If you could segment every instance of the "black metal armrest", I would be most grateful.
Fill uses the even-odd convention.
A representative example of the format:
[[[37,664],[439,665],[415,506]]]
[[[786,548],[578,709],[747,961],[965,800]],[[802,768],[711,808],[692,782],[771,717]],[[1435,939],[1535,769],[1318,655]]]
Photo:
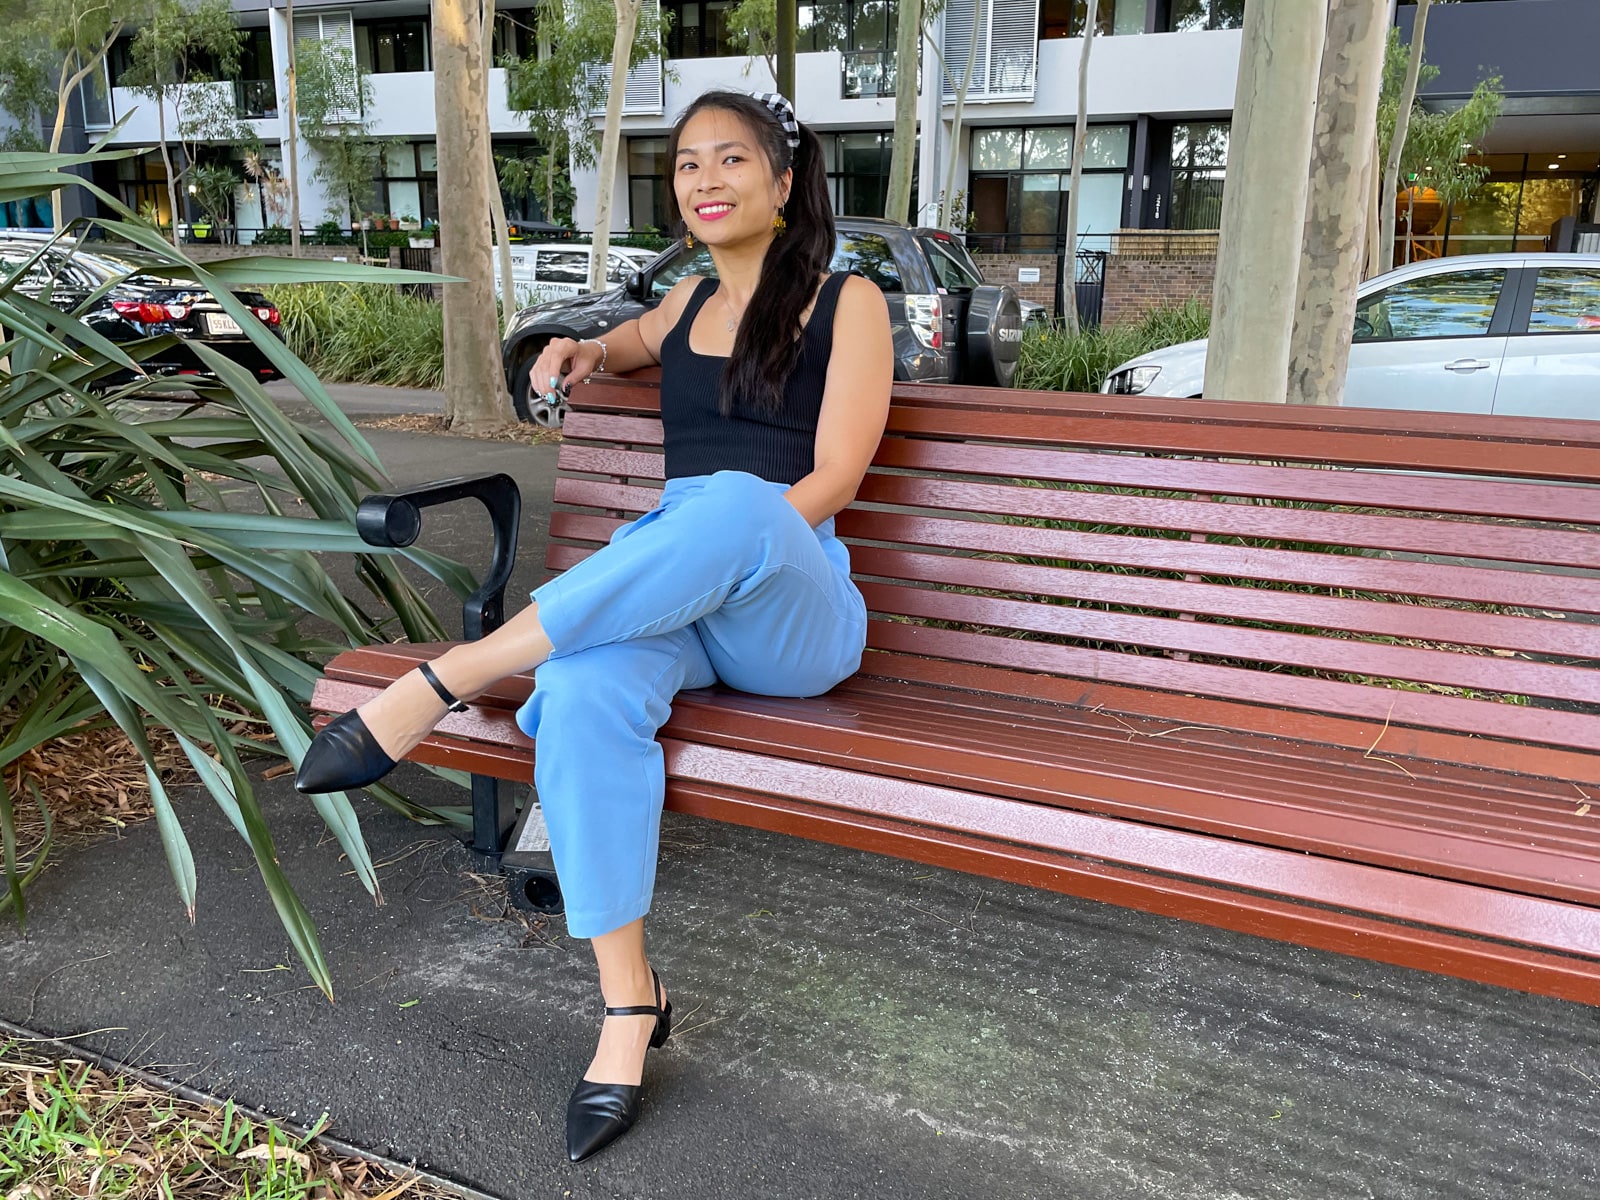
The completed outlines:
[[[448,478],[398,492],[372,495],[361,500],[355,521],[359,536],[369,545],[402,549],[413,544],[421,531],[421,509],[470,497],[481,501],[488,511],[492,524],[493,554],[487,577],[463,605],[463,637],[475,641],[497,628],[504,622],[504,593],[515,559],[521,508],[520,490],[515,480],[503,473]]]

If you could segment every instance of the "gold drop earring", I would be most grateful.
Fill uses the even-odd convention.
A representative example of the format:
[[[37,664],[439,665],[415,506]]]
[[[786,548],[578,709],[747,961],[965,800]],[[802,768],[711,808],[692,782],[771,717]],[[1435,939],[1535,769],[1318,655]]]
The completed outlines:
[[[773,229],[778,236],[782,236],[788,226],[780,207],[775,214],[772,225]]]
[[[694,248],[695,244],[692,232],[690,233],[686,233],[686,244],[687,248],[692,249]]]

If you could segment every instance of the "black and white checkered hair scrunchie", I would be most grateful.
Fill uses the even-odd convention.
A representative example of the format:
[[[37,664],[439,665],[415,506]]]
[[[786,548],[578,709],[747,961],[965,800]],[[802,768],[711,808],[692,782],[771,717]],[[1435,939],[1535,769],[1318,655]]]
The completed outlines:
[[[765,106],[785,132],[788,145],[793,152],[800,145],[799,126],[792,103],[780,93],[768,92],[766,93],[752,93],[753,98]]]

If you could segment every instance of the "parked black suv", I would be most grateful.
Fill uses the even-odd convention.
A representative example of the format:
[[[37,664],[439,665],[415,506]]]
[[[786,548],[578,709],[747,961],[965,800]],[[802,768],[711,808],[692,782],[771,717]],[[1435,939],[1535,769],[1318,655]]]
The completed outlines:
[[[880,286],[888,300],[895,345],[895,376],[898,380],[1010,386],[1017,367],[1023,328],[1021,303],[1011,287],[986,285],[963,245],[945,230],[909,227],[879,218],[836,217],[837,246],[830,270],[853,270]],[[552,337],[595,337],[657,305],[677,281],[692,275],[715,275],[715,267],[704,245],[691,249],[680,241],[672,245],[621,288],[533,305],[516,313],[503,341],[503,363],[516,411],[520,419],[554,427],[562,422],[565,405],[551,406],[530,388],[529,367]]]

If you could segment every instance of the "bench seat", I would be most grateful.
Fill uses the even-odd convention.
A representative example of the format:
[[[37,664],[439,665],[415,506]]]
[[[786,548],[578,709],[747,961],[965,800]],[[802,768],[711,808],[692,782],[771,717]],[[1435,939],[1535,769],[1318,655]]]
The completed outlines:
[[[1600,670],[1600,533],[1600,444],[1579,422],[1447,422],[1413,428],[1358,412],[1278,414],[1240,405],[1197,405],[1196,421],[1175,405],[1089,411],[1088,398],[1018,397],[985,409],[973,390],[898,389],[890,436],[855,505],[838,519],[873,618],[863,672],[820,699],[771,699],[720,689],[682,692],[664,729],[670,808],[1487,982],[1600,1004],[1600,810]],[[659,432],[648,386],[617,380],[580,390],[563,450],[548,565],[570,567],[653,501],[659,487]],[[498,778],[529,780],[534,747],[511,720],[533,680],[514,676],[446,720],[410,758]],[[329,665],[313,704],[326,714],[352,707],[443,645],[349,650]],[[1512,480],[1470,479],[1497,438],[1499,458],[1538,462]],[[1299,467],[1336,440],[1355,472]]]

